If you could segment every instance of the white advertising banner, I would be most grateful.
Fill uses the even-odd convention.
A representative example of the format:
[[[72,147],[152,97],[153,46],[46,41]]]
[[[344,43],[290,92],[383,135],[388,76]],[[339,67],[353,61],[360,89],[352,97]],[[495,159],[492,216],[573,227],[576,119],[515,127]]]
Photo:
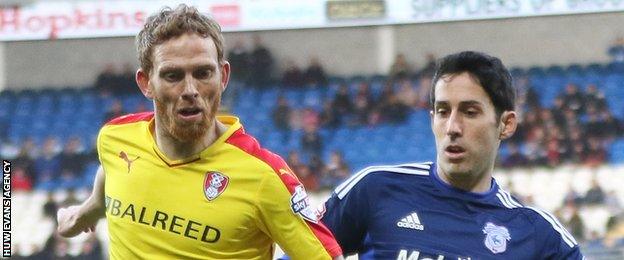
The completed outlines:
[[[608,12],[624,12],[624,0],[393,0],[387,1],[388,6],[388,16],[386,21],[389,23],[417,23],[443,21],[484,19],[506,18],[536,16],[589,13]]]
[[[624,12],[624,0],[385,0],[360,0],[356,1],[326,0],[191,0],[184,1],[147,0],[67,1],[43,1],[21,6],[0,8],[0,41],[40,40],[53,39],[133,36],[140,30],[146,18],[164,6],[174,6],[182,2],[196,6],[203,13],[211,14],[222,26],[224,31],[242,31],[309,28],[416,23],[443,21],[486,19],[601,12]]]

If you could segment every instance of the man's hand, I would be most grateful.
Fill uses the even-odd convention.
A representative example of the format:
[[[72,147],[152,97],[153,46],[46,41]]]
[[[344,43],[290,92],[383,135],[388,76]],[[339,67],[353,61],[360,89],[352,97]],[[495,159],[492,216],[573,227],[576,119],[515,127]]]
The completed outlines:
[[[95,231],[95,227],[99,219],[105,216],[104,189],[104,180],[105,176],[102,167],[99,166],[94,183],[94,188],[90,197],[85,202],[78,206],[72,206],[65,208],[60,208],[57,213],[58,229],[57,227],[58,234],[64,237],[73,237],[83,232],[91,232]]]
[[[67,208],[60,208],[57,213],[57,219],[58,225],[57,230],[60,235],[64,237],[72,237],[77,235],[82,231],[75,228],[77,223],[78,215],[80,210],[80,206],[71,206]]]

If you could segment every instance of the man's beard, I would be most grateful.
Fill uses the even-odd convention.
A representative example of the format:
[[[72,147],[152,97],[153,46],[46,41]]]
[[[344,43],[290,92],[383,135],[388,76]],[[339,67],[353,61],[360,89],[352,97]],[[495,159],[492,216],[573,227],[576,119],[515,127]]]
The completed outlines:
[[[202,119],[198,122],[186,123],[188,122],[182,122],[176,119],[175,111],[167,109],[167,107],[164,102],[157,99],[155,99],[156,109],[157,115],[160,119],[164,129],[168,135],[181,142],[192,142],[200,139],[205,136],[211,125],[216,110],[208,111],[204,110],[202,113]],[[216,105],[218,108],[218,101]]]

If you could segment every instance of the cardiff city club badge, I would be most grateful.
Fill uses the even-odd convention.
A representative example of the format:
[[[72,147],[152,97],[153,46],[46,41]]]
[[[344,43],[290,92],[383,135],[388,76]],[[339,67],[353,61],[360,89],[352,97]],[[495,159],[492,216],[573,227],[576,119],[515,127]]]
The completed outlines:
[[[221,173],[217,172],[207,172],[204,183],[204,193],[207,199],[211,201],[218,197],[227,187],[229,183],[229,177]]]
[[[507,242],[511,239],[509,232],[507,228],[502,226],[498,226],[492,223],[488,222],[484,227],[482,231],[486,236],[484,243],[487,248],[494,254],[501,253],[506,251],[506,246]]]

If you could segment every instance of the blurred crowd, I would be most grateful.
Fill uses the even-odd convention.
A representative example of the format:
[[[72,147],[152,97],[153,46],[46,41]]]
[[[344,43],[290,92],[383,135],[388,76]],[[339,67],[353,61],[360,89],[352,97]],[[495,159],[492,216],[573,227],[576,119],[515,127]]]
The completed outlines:
[[[555,167],[565,163],[593,165],[598,165],[606,162],[608,158],[606,147],[617,138],[622,136],[624,132],[624,127],[619,119],[614,116],[606,101],[605,96],[595,84],[590,84],[583,89],[571,82],[566,85],[564,91],[557,96],[552,107],[544,107],[539,103],[540,98],[526,78],[519,78],[516,82],[519,91],[518,106],[522,118],[517,132],[507,144],[508,154],[501,160],[501,166],[508,167],[543,166]]]

